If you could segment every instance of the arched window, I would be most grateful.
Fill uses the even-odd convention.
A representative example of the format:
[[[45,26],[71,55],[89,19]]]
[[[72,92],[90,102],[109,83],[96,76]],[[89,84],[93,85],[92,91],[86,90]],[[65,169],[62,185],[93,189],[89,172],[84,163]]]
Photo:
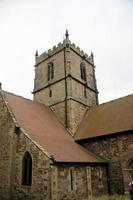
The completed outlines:
[[[48,63],[48,81],[54,78],[54,66],[52,62]]]
[[[82,62],[80,65],[81,79],[84,79],[82,80],[86,81],[86,68],[84,63]]]
[[[22,185],[27,185],[31,186],[32,180],[32,159],[30,154],[28,153],[30,152],[26,152],[24,155],[22,163]]]

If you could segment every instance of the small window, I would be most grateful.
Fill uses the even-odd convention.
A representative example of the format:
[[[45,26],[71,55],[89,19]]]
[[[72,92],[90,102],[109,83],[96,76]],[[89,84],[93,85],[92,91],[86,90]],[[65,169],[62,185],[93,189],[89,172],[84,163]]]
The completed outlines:
[[[71,167],[69,170],[69,190],[72,191],[76,190],[76,170],[75,172],[74,167]]]
[[[99,188],[103,188],[103,172],[101,168],[99,168],[98,171],[99,185],[98,186]]]
[[[74,179],[73,175],[73,171],[74,170],[70,169],[70,188],[72,192],[74,189],[73,180],[74,182],[73,177]]]
[[[52,97],[52,90],[50,88],[49,93],[49,97]]]
[[[27,151],[24,155],[22,163],[22,185],[27,185],[31,186],[32,180],[32,160],[31,156]]]
[[[54,77],[54,66],[52,62],[51,62],[49,63],[48,64],[48,81],[53,79]]]
[[[86,86],[84,86],[84,97],[87,98],[87,95]]]
[[[84,79],[82,80],[86,81],[86,68],[84,63],[82,62],[80,65],[81,79]]]

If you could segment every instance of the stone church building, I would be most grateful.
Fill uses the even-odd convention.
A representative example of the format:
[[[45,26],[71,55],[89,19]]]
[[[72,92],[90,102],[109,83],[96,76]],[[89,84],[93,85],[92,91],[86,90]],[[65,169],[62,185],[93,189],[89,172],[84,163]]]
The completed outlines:
[[[33,96],[33,101],[5,91],[0,88],[0,199],[5,200],[92,200],[94,196],[101,196],[105,194],[123,193],[127,192],[127,187],[128,183],[133,177],[133,95],[131,95],[102,104],[98,104],[98,93],[95,75],[95,67],[93,53],[89,56],[82,51],[70,42],[67,30],[66,37],[63,42],[40,55],[36,52],[35,74]]]

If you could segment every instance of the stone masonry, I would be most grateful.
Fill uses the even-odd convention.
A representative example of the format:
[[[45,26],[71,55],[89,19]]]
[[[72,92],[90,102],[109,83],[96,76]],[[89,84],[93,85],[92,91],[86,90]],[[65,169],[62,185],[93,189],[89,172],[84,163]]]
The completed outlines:
[[[34,100],[49,106],[56,114],[57,117],[64,126],[72,133],[74,133],[82,119],[85,112],[88,108],[97,104],[98,102],[96,82],[95,75],[95,68],[93,60],[93,56],[92,53],[90,57],[73,44],[72,45],[70,41],[67,37],[63,42],[64,43],[59,43],[57,47],[55,45],[52,50],[49,50],[41,55],[40,56],[36,55],[35,73],[34,90],[33,92],[34,96]],[[52,63],[54,68],[54,77],[50,80],[48,80],[48,67],[49,63]],[[85,66],[86,77],[84,81],[81,76],[80,66],[82,62]]]
[[[12,119],[8,110],[7,107],[3,101],[3,99],[0,95],[0,197],[1,197],[0,199],[5,200],[9,199],[10,194],[9,193],[10,189],[11,191],[11,184],[12,178],[11,180],[12,174],[12,163],[13,151],[12,147],[13,143],[13,138],[14,126]]]
[[[5,200],[58,200],[92,200],[92,196],[98,196],[108,193],[107,175],[107,165],[104,163],[95,164],[91,163],[81,164],[83,163],[58,163],[54,162],[53,158],[32,139],[26,133],[23,129],[19,127],[15,118],[8,104],[4,98],[4,96],[1,92],[0,97],[0,139],[0,181],[0,199]],[[32,163],[32,185],[22,185],[22,163],[24,156],[27,151],[31,155]],[[94,186],[97,185],[97,188]]]
[[[46,144],[51,144],[46,142],[43,148],[32,138],[19,126],[11,109],[4,97],[4,92],[0,89],[0,200],[75,200],[92,200],[93,196],[99,197],[105,194],[123,193],[127,191],[127,186],[133,175],[133,158],[132,154],[133,150],[133,131],[128,131],[90,138],[88,137],[77,140],[80,145],[79,149],[84,149],[85,153],[89,153],[99,161],[92,162],[87,160],[82,163],[81,160],[73,162],[61,160],[55,161],[53,156],[45,151]],[[92,107],[98,106],[98,94],[95,75],[95,67],[93,53],[89,56],[73,44],[71,42],[68,37],[68,33],[66,31],[66,39],[57,45],[40,55],[36,52],[35,74],[33,95],[35,101],[48,106],[55,113],[58,120],[59,120],[72,136],[70,139],[74,140],[74,134],[83,119],[86,112]],[[32,163],[32,179],[30,185],[22,184],[23,180],[23,168],[24,170],[23,159],[26,152],[30,155]],[[64,154],[60,154],[65,152],[68,157],[67,148],[61,153],[58,144],[64,145],[60,142],[63,140],[57,137],[57,146],[52,148],[64,158]],[[35,130],[35,135],[38,134],[38,124]],[[70,150],[69,156],[75,158],[75,153],[73,157]],[[29,122],[26,117],[26,122],[29,127]],[[42,133],[49,133],[41,129]],[[41,105],[41,111],[45,108]],[[41,134],[40,141],[44,137],[42,135]],[[38,116],[42,117],[44,113],[41,116],[39,112]],[[36,121],[36,111],[34,115]],[[48,116],[46,112],[46,117],[44,123]],[[51,133],[55,134],[54,129]],[[53,124],[50,126],[46,126],[51,128]],[[67,142],[63,142],[65,143],[67,147]],[[57,123],[55,127],[59,125]]]
[[[0,178],[1,181],[0,186],[0,199],[4,200],[8,200],[8,199],[12,200],[35,199],[50,199],[50,168],[49,168],[51,161],[42,149],[26,135],[22,130],[16,131],[17,123],[13,115],[8,107],[8,106],[1,95],[0,100],[0,120],[1,124],[0,129]],[[27,150],[32,156],[33,162],[33,183],[32,187],[26,186],[22,186],[21,179],[22,173],[22,162],[24,154]]]
[[[111,194],[116,193],[120,194],[128,191],[128,184],[132,178],[131,171],[127,171],[130,167],[130,161],[132,161],[133,155],[132,157],[133,147],[133,136],[132,138],[133,131],[128,131],[130,132],[125,132],[118,134],[111,135],[100,137],[94,138],[84,141],[82,141],[82,145],[89,150],[90,150],[100,156],[103,157],[109,161],[109,182],[111,190]]]

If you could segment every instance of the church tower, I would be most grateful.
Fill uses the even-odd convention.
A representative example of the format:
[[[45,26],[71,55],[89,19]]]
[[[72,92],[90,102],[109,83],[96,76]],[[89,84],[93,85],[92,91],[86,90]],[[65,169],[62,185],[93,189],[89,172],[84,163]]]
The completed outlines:
[[[40,55],[36,51],[35,75],[33,96],[34,94],[34,100],[50,107],[55,113],[60,122],[73,134],[80,123],[85,113],[86,109],[91,108],[90,107],[98,104],[98,93],[96,83],[95,74],[95,70],[93,54],[89,56],[79,49],[81,48],[75,46],[75,44],[71,44],[69,37],[68,31],[66,31],[65,37],[64,41],[46,52]]]

